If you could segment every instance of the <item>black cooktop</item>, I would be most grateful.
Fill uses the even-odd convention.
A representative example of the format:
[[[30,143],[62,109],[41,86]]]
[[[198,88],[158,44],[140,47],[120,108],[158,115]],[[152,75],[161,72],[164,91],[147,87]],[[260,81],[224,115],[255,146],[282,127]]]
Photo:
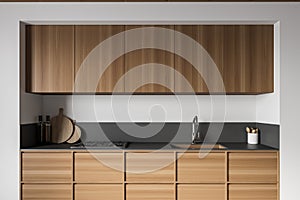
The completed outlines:
[[[71,148],[75,148],[73,149],[80,148],[107,148],[118,149],[123,148],[123,149],[127,148],[128,144],[128,142],[118,142],[100,141],[84,141],[86,142],[82,142],[71,145]]]

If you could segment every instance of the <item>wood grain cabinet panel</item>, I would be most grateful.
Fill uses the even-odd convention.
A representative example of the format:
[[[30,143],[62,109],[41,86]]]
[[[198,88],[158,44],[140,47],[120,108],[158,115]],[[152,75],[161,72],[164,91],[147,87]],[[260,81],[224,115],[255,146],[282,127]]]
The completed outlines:
[[[200,93],[207,93],[208,91],[214,93],[222,92],[222,84],[224,84],[225,92],[229,94],[256,94],[273,92],[273,69],[274,47],[273,43],[274,35],[273,25],[176,25],[174,30],[187,35],[196,42],[187,42],[186,37],[175,37],[175,50],[184,52],[187,56],[185,59],[179,56],[175,56],[175,68],[191,84],[193,92]],[[188,93],[190,89],[180,76],[175,75],[175,91],[179,93]],[[213,69],[218,68],[221,81],[218,76]],[[197,41],[201,48],[197,48]],[[195,63],[193,66],[189,60]]]
[[[201,199],[206,200],[226,200],[226,196],[225,194],[226,188],[225,184],[208,184],[210,185],[204,184],[178,184],[177,189],[177,199],[180,200],[197,200]]]
[[[52,25],[36,25],[32,26],[27,26],[26,58],[27,84],[26,90],[29,92],[38,93],[70,93],[73,91],[74,77],[74,26]]]
[[[123,193],[124,189],[123,184],[75,184],[74,189],[75,187],[75,196],[74,200],[97,200],[101,199],[114,200],[123,200]]]
[[[210,91],[215,92],[220,91],[221,88],[218,85],[222,84],[216,75],[220,74],[222,79],[223,61],[223,39],[224,41],[223,32],[223,26],[213,25],[175,25],[175,31],[186,35],[189,39],[179,34],[175,39],[175,50],[182,53],[185,57],[177,56],[175,58],[175,69],[179,72],[180,76],[175,75],[175,91],[179,93],[193,92],[200,93],[206,93],[209,91],[207,85],[210,84]],[[185,82],[180,78],[181,74],[191,85],[192,91],[188,84],[184,84]]]
[[[125,43],[125,48],[126,52],[129,51],[125,56],[125,70],[126,74],[125,79],[125,92],[146,93],[170,93],[174,91],[174,54],[164,50],[166,49],[170,49],[174,50],[174,34],[172,25],[166,26],[144,26],[140,25],[138,26],[126,26]],[[162,28],[170,31],[168,32],[160,32],[156,30],[147,30],[146,28]],[[139,28],[145,28],[145,29],[137,33],[138,32],[133,33],[133,30]]]
[[[124,26],[118,25],[80,25],[75,27],[75,77],[77,82],[76,87],[76,92],[92,92],[101,93],[124,92],[124,79],[120,79],[124,72],[124,35],[116,36],[120,33],[124,31]]]
[[[75,177],[75,181],[81,183],[81,182],[101,183],[123,183],[123,153],[75,153],[74,169]]]
[[[25,182],[72,182],[72,153],[22,153],[22,181]]]
[[[224,182],[224,184],[226,180],[225,157],[225,153],[209,153],[205,158],[199,158],[199,153],[186,153],[182,154],[178,154],[177,169],[177,173],[178,177],[177,178],[179,183],[203,183]]]
[[[228,94],[252,94],[271,93],[274,89],[274,25],[268,25],[124,25],[78,25],[74,26],[54,25],[28,25],[26,29],[26,91],[34,93],[72,93],[74,89],[79,93],[91,93],[104,94],[119,93],[154,94],[171,94],[175,92],[181,94],[193,93],[202,94],[212,93],[217,94],[224,92]],[[112,36],[116,39],[109,40]],[[151,28],[163,28],[157,30]]]
[[[278,200],[277,184],[230,184],[229,187],[229,200],[251,200],[255,199],[264,200]]]
[[[274,44],[273,46],[274,34],[273,25],[226,25],[224,31],[224,53],[224,66],[223,77],[226,89],[227,92],[232,93],[238,92],[247,93],[264,93],[273,92],[273,83],[274,79],[273,77],[274,73],[273,71],[274,65],[273,61],[274,57]]]
[[[277,166],[278,165],[277,160],[277,153],[229,153],[229,181],[232,182],[272,182],[276,183],[278,181],[277,178],[278,169]]]
[[[174,200],[175,196],[175,189],[173,184],[127,184],[126,187],[126,200],[139,200],[143,199],[148,200]]]
[[[174,182],[175,178],[174,157],[174,153],[126,153],[126,182],[140,182],[153,183],[170,182]]]
[[[22,200],[72,200],[72,185],[70,184],[22,184]]]

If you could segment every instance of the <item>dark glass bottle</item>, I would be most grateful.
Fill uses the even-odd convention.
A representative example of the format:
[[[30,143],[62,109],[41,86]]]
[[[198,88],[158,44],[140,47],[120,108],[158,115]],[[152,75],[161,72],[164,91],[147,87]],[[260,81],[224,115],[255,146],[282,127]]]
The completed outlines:
[[[51,126],[50,117],[48,114],[46,117],[46,120],[44,124],[44,132],[46,143],[51,143]]]
[[[43,117],[44,116],[40,115],[38,117],[37,130],[38,128],[37,132],[38,142],[39,144],[43,144],[47,141],[46,140],[44,133],[44,130]]]

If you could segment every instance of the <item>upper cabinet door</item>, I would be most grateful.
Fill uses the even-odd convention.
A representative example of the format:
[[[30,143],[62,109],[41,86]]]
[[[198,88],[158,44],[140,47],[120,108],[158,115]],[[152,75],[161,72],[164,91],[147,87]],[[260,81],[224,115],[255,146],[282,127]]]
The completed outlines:
[[[224,28],[224,53],[223,78],[227,93],[239,93],[252,94],[269,93],[273,92],[273,83],[274,79],[273,64],[274,55],[273,44],[274,36],[273,25],[226,25]]]
[[[120,33],[124,31],[124,26],[112,25],[96,25],[85,26],[79,25],[81,26],[75,26],[75,78],[76,84],[75,91],[78,92],[105,93],[120,92],[124,92],[124,79],[121,79],[124,72],[124,50],[124,34]]]
[[[171,93],[174,91],[174,55],[172,52],[174,49],[174,26],[140,26],[126,26],[125,41],[125,51],[128,52],[125,56],[125,92],[145,93],[156,93],[160,94]]]
[[[193,92],[200,93],[219,93],[224,91],[228,94],[256,94],[273,92],[273,25],[181,25],[175,26],[175,30],[188,36],[195,41],[193,42],[181,36],[175,36],[175,50],[186,56],[186,57],[175,56],[175,69],[180,73],[175,75],[175,91],[179,93]],[[186,81],[190,83],[190,88]]]
[[[26,49],[27,56],[26,60],[27,64],[27,85],[26,89],[28,92],[39,93],[70,93],[73,91],[74,75],[74,26],[67,26],[40,25],[36,26],[27,26],[27,51]]]
[[[178,93],[188,93],[192,92],[201,93],[208,93],[209,90],[215,92],[220,91],[222,84],[218,75],[223,73],[223,64],[223,26],[211,25],[204,26],[196,25],[179,25],[174,27],[176,32],[175,41],[175,51],[181,53],[175,56],[175,68],[177,72],[175,75],[175,91]],[[210,88],[207,88],[209,84]],[[217,82],[218,77],[219,81]]]

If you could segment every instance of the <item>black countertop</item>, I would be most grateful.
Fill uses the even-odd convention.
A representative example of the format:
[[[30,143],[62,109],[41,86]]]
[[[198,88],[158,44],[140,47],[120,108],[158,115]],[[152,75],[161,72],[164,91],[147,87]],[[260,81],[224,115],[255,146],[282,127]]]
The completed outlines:
[[[121,150],[158,150],[162,149],[167,150],[181,150],[179,149],[174,147],[167,143],[129,143],[128,147]],[[218,143],[226,147],[228,149],[219,149],[223,151],[226,150],[278,150],[278,149],[264,145],[260,144],[255,145],[244,143]],[[71,148],[73,144],[48,144],[50,145],[37,146],[33,147],[23,148],[20,150],[81,150],[86,148]],[[91,148],[91,150],[111,150],[114,148],[105,148],[98,147],[100,148]],[[120,150],[120,148],[115,148],[113,149],[118,149]]]

